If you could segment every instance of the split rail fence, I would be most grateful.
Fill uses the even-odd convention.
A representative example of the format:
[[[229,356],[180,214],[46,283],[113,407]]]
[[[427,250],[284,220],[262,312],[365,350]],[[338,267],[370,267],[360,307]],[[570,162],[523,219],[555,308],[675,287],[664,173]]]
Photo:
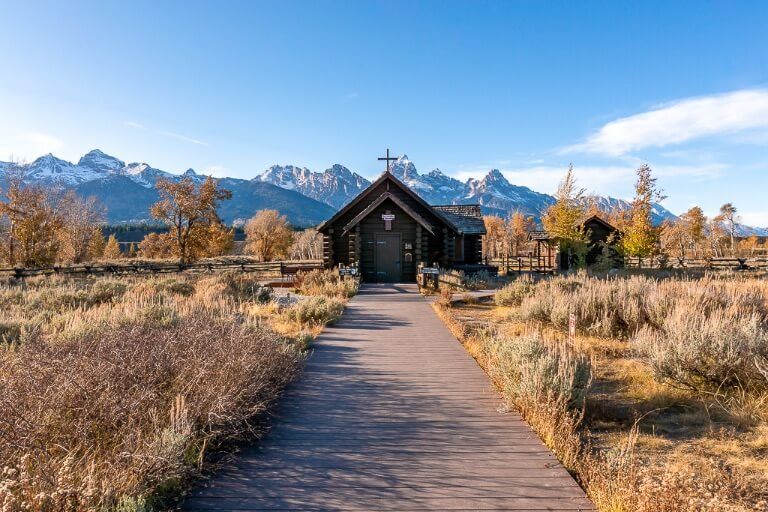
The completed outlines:
[[[90,264],[28,268],[0,268],[0,276],[21,278],[45,275],[82,276],[111,274],[115,275],[134,274],[164,274],[186,272],[214,272],[237,271],[262,274],[266,278],[281,278],[289,280],[294,279],[297,273],[323,268],[322,262],[199,262],[186,264],[162,262],[140,262],[142,263],[100,264]]]
[[[734,270],[763,270],[768,269],[768,258],[763,257],[755,258],[748,258],[744,257],[740,258],[729,257],[717,258],[696,258],[698,259],[677,257],[665,258],[647,258],[625,257],[624,262],[626,268],[646,268],[650,269],[667,268],[687,268],[691,269]]]

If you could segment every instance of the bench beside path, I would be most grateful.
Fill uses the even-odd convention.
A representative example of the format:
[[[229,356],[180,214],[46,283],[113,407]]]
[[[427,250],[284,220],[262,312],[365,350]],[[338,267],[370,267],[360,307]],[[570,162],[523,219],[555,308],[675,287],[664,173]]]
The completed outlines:
[[[182,509],[191,510],[594,510],[579,486],[516,412],[504,412],[501,399],[485,374],[437,316],[414,285],[367,285],[351,300],[341,320],[318,336],[302,377],[289,388],[274,413],[273,429],[258,445],[245,450],[187,497]]]

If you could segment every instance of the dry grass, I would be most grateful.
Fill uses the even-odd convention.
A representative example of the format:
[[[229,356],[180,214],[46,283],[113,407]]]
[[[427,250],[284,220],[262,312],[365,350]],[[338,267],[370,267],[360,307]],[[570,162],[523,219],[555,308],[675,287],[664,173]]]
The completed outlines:
[[[251,277],[243,274],[225,274],[208,277],[93,279],[74,280],[42,278],[0,285],[0,334],[6,339],[0,348],[0,507],[3,511],[111,509],[148,510],[173,498],[204,462],[230,439],[257,434],[259,419],[301,367],[307,342],[342,311],[344,299],[320,297],[303,298],[292,305],[281,305]]]
[[[315,270],[304,273],[299,273],[296,277],[296,292],[306,295],[323,296],[331,298],[335,297],[345,299],[351,297],[357,293],[359,285],[358,279],[340,278],[338,272],[333,269],[327,269],[325,270]]]
[[[758,280],[716,280],[712,278],[657,281],[645,277],[600,281],[580,276],[543,282],[521,293],[508,289],[498,302],[507,306],[456,304],[450,309],[436,305],[436,309],[501,390],[583,486],[600,511],[681,511],[685,510],[728,511],[768,510],[768,407],[760,364],[750,366],[750,357],[764,348],[766,284]],[[561,309],[565,303],[580,312],[580,334],[572,344],[566,344]],[[693,379],[693,386],[681,385],[682,376]],[[640,348],[651,346],[656,351],[648,355]],[[538,297],[545,305],[533,304]],[[655,367],[663,361],[670,366]]]
[[[535,292],[535,286],[531,275],[522,275],[496,292],[495,297],[495,301],[498,306],[519,306],[525,298]]]

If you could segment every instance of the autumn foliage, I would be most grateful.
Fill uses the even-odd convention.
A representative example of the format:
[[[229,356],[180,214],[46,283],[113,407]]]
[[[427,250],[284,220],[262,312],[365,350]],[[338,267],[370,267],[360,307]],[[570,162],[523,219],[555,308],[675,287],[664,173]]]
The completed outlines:
[[[191,178],[185,178],[177,182],[161,179],[157,181],[156,186],[160,194],[160,200],[151,207],[151,216],[169,226],[169,232],[164,237],[172,248],[171,252],[182,264],[217,251],[212,249],[211,244],[218,248],[231,246],[233,232],[223,227],[216,211],[219,202],[231,198],[231,191],[220,188],[214,179],[209,177],[201,184],[197,186]]]

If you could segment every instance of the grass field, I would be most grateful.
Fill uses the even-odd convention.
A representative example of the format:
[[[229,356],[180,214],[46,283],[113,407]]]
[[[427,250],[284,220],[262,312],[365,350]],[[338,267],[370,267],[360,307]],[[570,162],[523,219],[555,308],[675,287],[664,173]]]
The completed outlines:
[[[135,277],[72,279],[41,277],[18,282],[8,279],[0,287],[0,510],[147,510],[166,507],[213,456],[238,439],[251,439],[263,432],[263,414],[300,370],[308,344],[324,325],[340,316],[347,298],[356,292],[355,282],[341,282],[330,272],[312,272],[297,281],[298,297],[277,300],[252,277],[242,273],[152,278]]]
[[[460,303],[450,308],[443,299],[436,304],[438,312],[489,374],[512,406],[517,408],[578,480],[601,511],[678,511],[687,510],[740,511],[768,509],[768,280],[753,278],[723,277],[653,279],[640,276],[602,280],[582,275],[541,281],[519,280],[496,293],[495,303]],[[569,313],[577,317],[577,337],[570,342],[567,336]]]

